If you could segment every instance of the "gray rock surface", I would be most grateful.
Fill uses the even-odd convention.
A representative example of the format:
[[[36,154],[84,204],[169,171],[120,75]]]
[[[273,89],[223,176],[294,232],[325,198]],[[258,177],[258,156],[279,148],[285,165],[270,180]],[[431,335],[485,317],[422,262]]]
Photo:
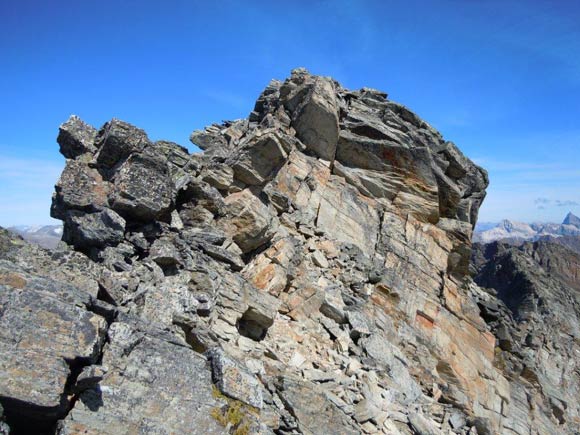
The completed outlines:
[[[30,429],[27,425],[32,424],[44,429],[66,415],[72,399],[68,390],[79,368],[94,363],[99,359],[104,341],[107,324],[106,319],[90,310],[95,302],[95,296],[65,280],[66,272],[56,273],[52,269],[59,267],[58,262],[30,256],[41,249],[26,245],[21,240],[2,230],[0,237],[2,248],[0,267],[0,400],[4,407],[9,423],[14,419],[17,432]],[[72,260],[69,265],[77,275],[86,274],[89,270],[76,269]],[[84,286],[92,290],[91,285]]]
[[[240,366],[220,349],[213,349],[206,354],[211,361],[212,375],[215,383],[221,392],[227,396],[240,401],[260,410],[263,406],[262,389],[258,380],[244,368]]]
[[[84,249],[92,247],[96,247],[103,248],[109,245],[114,246],[123,241],[126,221],[111,209],[105,209],[101,211],[93,213],[84,213],[73,210],[67,213],[66,222],[66,230],[63,234],[63,240],[78,249]]]
[[[108,342],[103,354],[103,362],[109,369],[102,380],[95,386],[81,392],[73,409],[64,420],[59,423],[57,433],[61,435],[83,433],[87,434],[172,433],[186,433],[223,434],[223,429],[211,416],[211,410],[218,404],[211,391],[211,376],[204,358],[187,347],[146,333],[140,329],[140,325],[121,322],[112,323],[108,333]]]
[[[457,147],[404,106],[373,89],[347,90],[335,81],[297,69],[285,82],[271,80],[247,119],[214,124],[190,136],[205,152],[191,155],[180,145],[165,141],[151,142],[143,130],[114,119],[97,131],[73,117],[62,126],[59,142],[67,163],[54,191],[52,215],[64,221],[64,240],[51,253],[0,230],[0,403],[4,406],[6,423],[15,433],[102,434],[136,433],[271,434],[504,434],[571,433],[578,431],[577,319],[572,315],[578,302],[570,290],[576,281],[577,261],[552,248],[527,246],[510,257],[489,250],[474,257],[473,273],[486,290],[473,283],[469,271],[472,232],[488,181],[486,172],[464,157]],[[538,265],[534,273],[519,273],[521,264]],[[497,280],[480,281],[491,270]]]
[[[71,117],[64,123],[60,126],[57,141],[60,146],[60,151],[63,156],[68,159],[74,159],[86,153],[92,154],[95,150],[94,143],[97,133],[96,129],[85,123],[75,115],[71,115]]]

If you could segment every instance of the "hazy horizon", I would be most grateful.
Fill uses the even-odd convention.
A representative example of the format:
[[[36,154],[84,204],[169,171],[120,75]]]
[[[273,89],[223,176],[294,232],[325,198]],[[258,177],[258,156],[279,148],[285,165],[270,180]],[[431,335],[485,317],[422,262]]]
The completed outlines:
[[[307,67],[312,73],[334,77],[346,88],[374,87],[386,91],[391,99],[406,105],[457,145],[470,158],[489,171],[491,184],[478,221],[495,223],[505,218],[525,222],[560,222],[570,210],[580,216],[580,26],[580,3],[519,0],[468,2],[458,0],[367,2],[331,1],[276,3],[223,1],[211,3],[176,1],[162,7],[153,1],[115,3],[109,0],[97,3],[61,1],[1,2],[0,13],[2,20],[2,80],[0,84],[4,104],[0,106],[0,226],[55,223],[49,216],[51,193],[65,162],[55,141],[59,125],[74,113],[97,128],[115,116],[145,129],[152,139],[171,140],[196,151],[187,139],[191,131],[222,120],[246,117],[270,78],[285,79],[294,67]]]

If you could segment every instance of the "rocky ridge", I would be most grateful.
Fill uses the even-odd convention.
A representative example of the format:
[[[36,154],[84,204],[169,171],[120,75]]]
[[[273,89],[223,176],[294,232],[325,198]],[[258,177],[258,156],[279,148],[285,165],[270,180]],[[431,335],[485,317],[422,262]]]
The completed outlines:
[[[497,338],[499,346],[496,352],[496,358],[511,378],[512,391],[533,406],[537,403],[552,409],[552,414],[561,423],[571,419],[571,426],[552,433],[578,433],[580,409],[577,399],[580,393],[580,267],[580,255],[555,241],[542,240],[515,246],[500,242],[485,245],[475,244],[473,252],[474,279],[485,290],[478,304]]]
[[[497,361],[502,337],[480,301],[499,299],[474,284],[469,273],[472,232],[488,181],[485,173],[418,116],[375,89],[347,90],[331,79],[298,69],[284,82],[273,80],[259,97],[248,119],[227,122],[192,133],[191,140],[205,152],[193,155],[175,143],[150,140],[144,131],[115,118],[97,130],[73,116],[60,127],[58,142],[67,164],[56,186],[51,214],[64,222],[63,244],[51,253],[4,232],[0,234],[0,401],[12,433],[105,434],[133,433],[276,434],[489,434],[574,433],[578,424],[577,408],[558,392],[576,372],[550,378],[538,388],[522,371]],[[545,348],[529,347],[530,359]],[[569,339],[578,341],[573,328]]]

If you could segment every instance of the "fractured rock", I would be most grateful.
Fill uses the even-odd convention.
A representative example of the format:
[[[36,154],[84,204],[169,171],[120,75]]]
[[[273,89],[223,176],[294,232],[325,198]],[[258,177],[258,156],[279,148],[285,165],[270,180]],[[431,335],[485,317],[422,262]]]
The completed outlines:
[[[126,122],[114,119],[107,123],[100,129],[96,138],[96,145],[98,149],[96,157],[96,162],[108,168],[112,167],[119,162],[128,157],[133,153],[142,151],[150,142],[145,132]]]
[[[240,366],[220,349],[215,348],[209,351],[207,355],[211,364],[213,379],[220,391],[227,396],[259,409],[263,408],[262,388],[260,382],[250,373],[244,368]]]
[[[60,146],[60,151],[63,156],[69,159],[74,159],[86,153],[93,154],[96,150],[94,143],[97,133],[96,129],[87,124],[75,115],[71,115],[68,120],[59,127],[59,132],[57,140]]]
[[[240,192],[234,193],[225,198],[225,202],[227,209],[227,215],[220,222],[221,226],[227,234],[231,236],[232,238],[244,253],[257,249],[270,241],[276,231],[278,224],[277,218],[273,217],[268,208],[249,190],[247,189]]]
[[[95,363],[99,357],[107,324],[104,318],[86,310],[85,304],[91,300],[89,296],[68,284],[32,275],[19,269],[12,263],[0,262],[0,305],[1,309],[0,324],[0,398],[9,414],[18,413],[40,421],[54,421],[65,414],[70,399],[65,388],[72,370],[78,365]]]
[[[0,402],[5,406],[6,422],[16,434],[57,429],[57,433],[127,433],[404,434],[471,433],[514,434],[579,432],[578,321],[576,290],[578,258],[543,242],[515,248],[496,246],[477,249],[470,269],[469,261],[473,228],[488,182],[487,173],[467,159],[458,148],[410,110],[375,89],[347,90],[335,81],[298,69],[285,81],[272,80],[262,92],[248,118],[212,125],[190,136],[205,152],[191,154],[178,144],[164,141],[151,142],[143,130],[115,118],[97,131],[74,117],[61,126],[58,141],[67,163],[55,190],[51,214],[64,221],[64,241],[52,253],[0,232]],[[469,269],[483,288],[473,283]]]
[[[63,240],[79,249],[84,249],[92,247],[98,247],[102,248],[110,245],[114,246],[120,243],[123,239],[126,222],[123,218],[113,211],[109,209],[105,209],[99,212],[85,214],[75,211],[71,211],[67,214],[65,230],[63,234]]]
[[[322,77],[312,77],[303,70],[294,70],[291,78],[282,89],[284,105],[292,112],[292,125],[295,129],[299,139],[318,156],[325,160],[330,161],[334,160],[339,129],[338,124],[338,106],[334,90],[334,85],[331,79]]]
[[[57,433],[61,435],[79,433],[104,434],[135,433],[188,433],[194,426],[196,431],[217,435],[223,433],[223,429],[211,416],[212,407],[217,406],[211,390],[211,375],[202,356],[187,348],[147,334],[139,326],[117,321],[110,327],[109,340],[102,361],[109,369],[108,373],[97,385],[82,392],[75,406],[64,420],[59,423]]]
[[[146,221],[160,217],[170,209],[173,201],[174,190],[166,160],[156,155],[142,154],[132,154],[121,166],[114,178],[114,189],[110,200],[112,209],[127,218]]]

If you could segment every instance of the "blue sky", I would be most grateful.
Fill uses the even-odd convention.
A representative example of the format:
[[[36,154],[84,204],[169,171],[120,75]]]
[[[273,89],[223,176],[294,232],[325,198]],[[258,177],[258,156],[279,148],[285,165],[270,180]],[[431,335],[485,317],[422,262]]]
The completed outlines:
[[[348,88],[375,87],[414,110],[490,172],[491,184],[479,221],[496,221],[504,217],[526,221],[560,221],[568,211],[580,212],[580,1],[515,0],[295,1],[101,1],[97,2],[2,0],[0,10],[0,225],[48,223],[51,192],[64,163],[55,140],[59,126],[72,112],[97,127],[115,116],[144,128],[152,139],[168,139],[190,147],[188,133],[215,121],[246,117],[258,95],[271,78],[284,79],[296,66],[304,66],[314,73],[332,76]]]

